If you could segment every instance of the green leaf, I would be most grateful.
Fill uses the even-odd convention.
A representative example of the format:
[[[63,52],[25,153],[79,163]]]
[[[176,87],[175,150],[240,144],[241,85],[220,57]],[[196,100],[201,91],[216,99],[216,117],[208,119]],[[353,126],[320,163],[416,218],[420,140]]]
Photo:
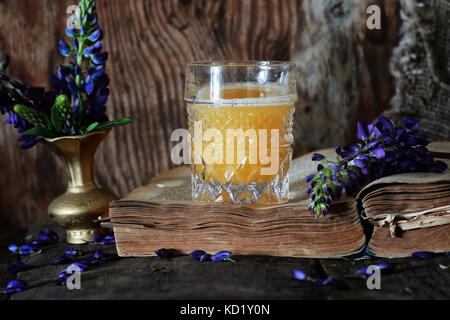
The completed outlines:
[[[122,126],[130,123],[134,121],[136,119],[132,118],[124,118],[122,119],[116,120],[104,123],[98,126],[95,130],[98,131],[109,129],[115,127]]]
[[[86,135],[87,134],[95,130],[100,124],[98,122],[94,122],[96,123],[93,123],[89,126],[88,127],[85,131]]]
[[[27,136],[32,135],[40,136],[44,138],[54,138],[57,136],[51,130],[44,128],[40,127],[36,127],[31,129],[30,129],[23,133],[23,136]]]
[[[61,132],[62,128],[62,124],[61,120],[60,115],[55,104],[52,108],[51,113],[51,121],[52,125],[56,132]]]

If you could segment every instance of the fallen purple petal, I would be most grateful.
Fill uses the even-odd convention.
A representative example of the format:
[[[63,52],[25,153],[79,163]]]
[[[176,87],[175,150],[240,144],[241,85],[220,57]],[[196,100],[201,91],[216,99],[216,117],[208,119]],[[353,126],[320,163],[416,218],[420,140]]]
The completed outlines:
[[[115,254],[113,254],[105,253],[99,250],[100,251],[96,251],[92,256],[93,258],[103,262],[115,259],[116,259],[119,257]]]
[[[304,271],[300,270],[294,270],[294,278],[301,281],[305,281],[309,278]]]
[[[57,234],[52,230],[50,228],[46,228],[44,231],[40,231],[38,235],[39,240],[47,242],[55,242],[59,240],[59,238]]]
[[[70,270],[78,270],[80,272],[85,272],[88,268],[88,266],[82,263],[78,262],[72,264],[66,269],[66,273],[71,273]]]
[[[200,260],[200,259],[202,256],[208,254],[205,251],[201,250],[195,250],[197,251],[193,251],[190,255],[191,257],[195,259]]]
[[[206,253],[202,255],[199,260],[200,262],[204,262],[211,261],[212,259],[211,255],[210,254],[206,254]]]
[[[422,259],[428,259],[434,256],[434,253],[430,252],[416,252],[412,254],[412,257]]]
[[[113,236],[106,236],[101,242],[102,245],[111,245],[116,244],[115,237]]]
[[[71,258],[78,257],[76,256],[81,256],[82,254],[82,252],[73,248],[71,248],[67,249],[64,253],[64,256]]]
[[[317,285],[326,286],[331,286],[337,289],[342,290],[350,290],[351,288],[348,283],[342,280],[335,278],[328,278],[324,280],[313,280],[312,282]]]
[[[393,271],[394,267],[394,265],[387,263],[381,263],[373,266],[378,267],[383,274],[387,274]],[[365,276],[370,276],[375,273],[375,269],[371,272],[368,271],[369,267],[364,267],[360,269],[359,268],[358,273]]]
[[[9,282],[6,289],[3,291],[2,292],[6,294],[16,293],[17,292],[21,292],[27,289],[28,286],[27,283],[21,280],[16,279]]]
[[[325,156],[321,154],[315,153],[314,153],[312,157],[312,161],[320,161],[326,158],[325,157]]]
[[[66,286],[67,280],[71,275],[66,272],[66,270],[64,270],[58,275],[58,279],[55,281],[56,285],[61,286]]]
[[[331,286],[341,290],[349,290],[350,286],[344,281],[336,278],[330,278],[332,277],[323,280],[317,279],[312,278],[305,273],[304,271],[300,270],[294,270],[294,273],[293,277],[297,280],[310,282],[316,285],[325,286]]]
[[[19,254],[20,253],[19,248],[17,245],[13,244],[8,246],[9,251],[15,254]]]
[[[164,259],[168,259],[173,258],[174,255],[168,250],[164,248],[163,248],[156,251],[155,250],[155,254],[159,257]]]
[[[114,236],[104,236],[96,234],[94,237],[94,241],[89,243],[91,245],[112,245],[116,243],[115,238]]]
[[[7,267],[7,272],[8,272],[15,275],[20,272],[26,271],[30,269],[30,266],[27,265],[21,262],[16,262]]]
[[[66,256],[63,256],[50,262],[50,265],[59,265],[69,263],[71,262],[71,258]]]

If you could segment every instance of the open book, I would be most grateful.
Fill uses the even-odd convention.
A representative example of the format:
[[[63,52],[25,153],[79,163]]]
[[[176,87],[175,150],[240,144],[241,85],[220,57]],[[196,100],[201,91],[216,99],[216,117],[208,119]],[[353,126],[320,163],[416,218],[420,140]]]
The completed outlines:
[[[155,251],[163,247],[184,254],[200,249],[212,253],[225,250],[242,255],[262,255],[319,258],[334,258],[351,255],[361,252],[365,248],[366,238],[358,209],[363,204],[363,217],[375,225],[374,236],[369,238],[369,247],[375,254],[391,256],[392,250],[383,252],[383,248],[391,246],[391,229],[396,229],[397,233],[392,236],[403,237],[409,233],[425,230],[424,237],[429,237],[429,233],[424,229],[416,229],[410,224],[402,230],[404,221],[400,218],[402,211],[394,211],[389,215],[392,219],[387,221],[375,198],[379,197],[383,206],[397,202],[396,197],[390,197],[392,192],[398,194],[401,200],[417,202],[419,198],[403,196],[402,184],[398,182],[401,175],[385,178],[381,184],[373,183],[360,192],[357,202],[354,198],[346,197],[333,204],[330,213],[323,217],[317,218],[308,211],[309,200],[305,192],[307,185],[304,178],[316,170],[317,163],[312,162],[310,154],[294,160],[290,172],[290,202],[284,205],[267,207],[246,207],[196,203],[191,200],[191,189],[190,168],[184,167],[167,172],[156,179],[150,184],[133,191],[128,197],[111,203],[109,221],[102,224],[106,227],[114,227],[119,256],[153,256]],[[418,193],[428,193],[428,202],[420,207],[420,211],[432,210],[435,214],[424,213],[427,217],[444,216],[448,214],[447,209],[435,211],[437,203],[440,208],[450,204],[450,199],[443,200],[446,188],[450,190],[450,178],[447,171],[446,175],[429,174],[425,175],[431,182],[424,182],[423,174],[410,175],[411,183],[417,182]],[[406,256],[415,251],[420,251],[432,248],[436,251],[446,251],[450,249],[450,232],[435,239],[442,241],[441,245],[409,246],[402,241],[392,256]],[[450,221],[440,219],[439,226],[434,222],[429,225],[421,225],[429,228],[448,228]],[[334,149],[318,151],[332,158],[334,154]],[[450,144],[445,144],[445,148],[450,152]],[[414,212],[413,204],[407,212]],[[390,186],[397,191],[390,191]],[[420,186],[427,188],[422,191]]]

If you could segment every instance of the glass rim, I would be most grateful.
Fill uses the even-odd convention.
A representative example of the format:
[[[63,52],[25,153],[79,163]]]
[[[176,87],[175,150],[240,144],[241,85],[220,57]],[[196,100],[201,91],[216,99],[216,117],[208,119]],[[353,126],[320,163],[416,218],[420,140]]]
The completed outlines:
[[[187,68],[198,67],[289,67],[294,68],[296,65],[296,63],[289,61],[253,60],[216,60],[218,61],[210,60],[202,60],[198,61],[194,61],[187,64]]]

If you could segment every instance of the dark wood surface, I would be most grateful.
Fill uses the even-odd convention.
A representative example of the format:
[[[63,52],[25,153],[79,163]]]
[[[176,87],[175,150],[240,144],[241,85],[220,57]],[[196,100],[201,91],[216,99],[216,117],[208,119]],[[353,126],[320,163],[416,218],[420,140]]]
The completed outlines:
[[[394,274],[383,275],[381,279],[382,290],[368,290],[364,279],[346,279],[352,289],[348,291],[342,291],[334,288],[318,286],[292,279],[294,269],[302,269],[310,275],[319,278],[334,277],[343,278],[356,272],[359,268],[379,263],[386,260],[363,257],[351,259],[325,260],[267,257],[234,256],[237,263],[206,262],[202,263],[186,256],[165,260],[158,258],[129,258],[106,262],[82,274],[81,283],[82,289],[70,291],[65,287],[57,287],[54,282],[60,273],[67,265],[57,266],[48,266],[50,261],[60,256],[69,246],[63,242],[46,248],[41,255],[22,258],[23,262],[35,267],[31,270],[18,274],[18,278],[29,283],[29,290],[9,296],[0,293],[0,299],[24,300],[29,299],[259,299],[389,299],[450,299],[450,271],[440,269],[439,264],[448,265],[450,257],[445,255],[426,260],[421,260],[412,258],[390,260],[395,266]],[[13,278],[4,271],[9,264],[18,258],[8,253],[4,242],[0,249],[0,288],[4,288],[7,282]],[[87,255],[99,249],[111,253],[115,252],[114,246],[97,246],[87,245],[76,247]],[[44,226],[32,229],[34,234]],[[60,233],[60,229],[49,225]]]
[[[395,91],[394,79],[389,72],[389,60],[399,38],[399,1],[367,0],[358,1],[334,0],[97,0],[99,20],[105,32],[104,46],[111,56],[106,69],[111,78],[111,97],[108,103],[108,115],[112,118],[134,116],[138,120],[130,126],[113,130],[97,154],[96,169],[99,183],[110,188],[120,196],[124,196],[137,187],[147,184],[157,175],[173,166],[170,160],[171,147],[170,136],[174,129],[187,127],[186,114],[183,98],[185,65],[192,60],[256,59],[261,60],[292,60],[297,63],[299,102],[296,112],[295,147],[297,154],[354,140],[356,120],[371,121],[389,107],[389,102]],[[0,4],[0,56],[10,53],[11,57],[10,75],[32,84],[49,87],[50,76],[65,59],[57,51],[58,41],[63,38],[67,19],[66,8],[77,1],[69,0],[2,0]],[[59,162],[44,146],[39,145],[33,150],[22,152],[18,149],[16,130],[4,124],[6,120],[2,117],[0,128],[0,171],[0,211],[5,221],[24,228],[45,221],[48,204],[64,191],[65,178]],[[378,4],[382,8],[383,30],[367,30],[366,25],[368,4]]]

